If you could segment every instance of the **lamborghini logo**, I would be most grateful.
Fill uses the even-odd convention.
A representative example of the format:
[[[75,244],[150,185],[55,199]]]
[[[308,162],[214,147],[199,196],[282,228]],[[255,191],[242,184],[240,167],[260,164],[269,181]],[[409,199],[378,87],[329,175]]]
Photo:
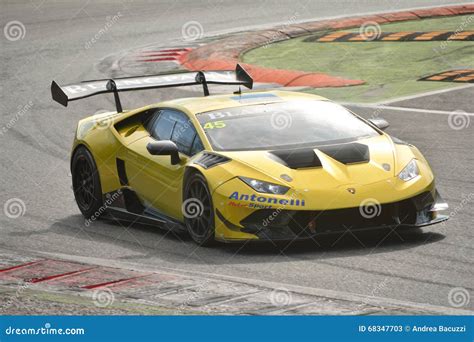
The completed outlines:
[[[350,193],[353,194],[355,194],[356,191],[355,188],[349,188],[345,189]]]

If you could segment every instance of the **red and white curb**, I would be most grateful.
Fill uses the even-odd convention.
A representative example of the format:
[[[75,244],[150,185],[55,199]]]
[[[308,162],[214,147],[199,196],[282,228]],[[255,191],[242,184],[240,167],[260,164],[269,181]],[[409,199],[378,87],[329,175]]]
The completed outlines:
[[[469,311],[446,307],[441,307],[395,300],[306,287],[213,274],[161,268],[146,269],[110,260],[82,257],[74,257],[73,261],[70,256],[43,253],[30,257],[20,256],[6,251],[0,254],[0,285],[13,288],[28,284],[29,288],[79,296],[95,295],[98,291],[105,291],[116,299],[129,302],[134,302],[168,308],[182,312],[206,312],[214,314],[335,314],[355,315],[374,314],[469,314]]]
[[[278,26],[273,28],[256,30],[221,36],[207,42],[194,42],[194,46],[148,47],[131,51],[118,61],[119,68],[126,72],[142,72],[147,69],[152,72],[159,72],[174,71],[178,69],[197,70],[227,70],[234,69],[241,55],[248,50],[280,41],[311,34],[317,32],[361,27],[367,23],[378,24],[418,20],[429,18],[469,14],[474,13],[474,4],[417,9],[333,19],[329,19]],[[364,80],[353,80],[342,77],[337,77],[321,72],[307,72],[266,68],[253,65],[243,64],[257,83],[269,83],[287,87],[336,87],[351,86],[363,84]]]

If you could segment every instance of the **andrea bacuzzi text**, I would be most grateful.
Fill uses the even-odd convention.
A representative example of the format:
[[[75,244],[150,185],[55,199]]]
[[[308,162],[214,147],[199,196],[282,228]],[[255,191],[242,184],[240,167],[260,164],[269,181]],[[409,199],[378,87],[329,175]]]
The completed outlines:
[[[429,326],[425,325],[421,326],[415,326],[417,325],[413,326],[411,330],[414,332],[430,332],[451,333],[462,333],[466,332],[466,326],[447,326],[443,325],[433,326]]]

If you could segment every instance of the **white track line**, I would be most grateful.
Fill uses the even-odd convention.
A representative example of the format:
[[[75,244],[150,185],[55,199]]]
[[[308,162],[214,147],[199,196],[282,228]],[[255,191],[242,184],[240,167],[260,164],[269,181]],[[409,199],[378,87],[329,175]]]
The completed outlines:
[[[465,89],[467,88],[474,87],[474,85],[470,84],[466,85],[464,85],[456,87],[426,92],[413,95],[405,96],[391,99],[387,101],[383,101],[375,103],[373,104],[375,105],[385,105],[397,102],[414,99],[427,96],[435,95],[448,92]]]
[[[391,110],[404,112],[419,113],[423,113],[443,115],[448,115],[457,114],[469,116],[474,116],[474,113],[468,113],[460,110],[456,111],[443,111],[439,110],[421,109],[417,108],[399,107],[394,106],[376,105],[369,104],[349,103],[341,103],[342,105],[347,106],[362,108],[378,109],[387,110]]]

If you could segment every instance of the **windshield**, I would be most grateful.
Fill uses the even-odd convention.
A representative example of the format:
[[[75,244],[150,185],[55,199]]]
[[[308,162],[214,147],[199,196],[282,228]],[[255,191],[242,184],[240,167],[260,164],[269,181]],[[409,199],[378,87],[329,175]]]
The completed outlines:
[[[272,150],[314,146],[353,141],[361,138],[376,136],[378,132],[341,106],[327,101],[313,100],[309,101],[294,101],[266,104],[251,105],[201,113],[197,117],[207,136],[214,150],[221,151],[254,150]]]

